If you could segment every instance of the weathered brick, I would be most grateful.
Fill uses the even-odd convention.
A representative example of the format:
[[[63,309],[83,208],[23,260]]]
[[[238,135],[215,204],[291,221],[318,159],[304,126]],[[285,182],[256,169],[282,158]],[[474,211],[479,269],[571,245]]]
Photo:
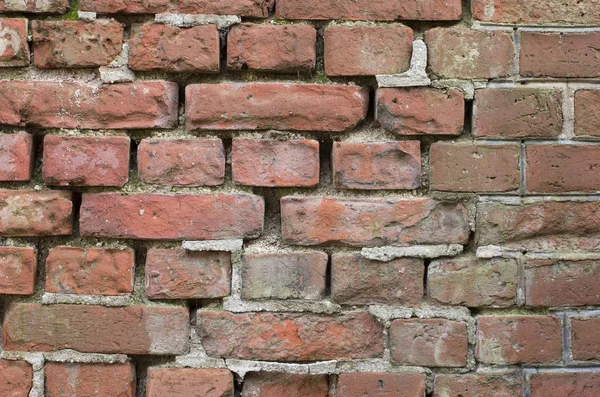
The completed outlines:
[[[449,397],[453,396],[474,397],[523,397],[522,384],[522,375],[520,372],[506,371],[496,371],[498,372],[480,373],[475,373],[455,375],[451,374],[439,374],[435,376],[434,383],[434,397]]]
[[[25,361],[16,361],[0,360],[0,395],[12,397],[28,397],[32,386],[33,370],[31,364]]]
[[[83,195],[80,216],[80,232],[82,236],[117,238],[150,239],[187,239],[198,240],[252,238],[258,237],[262,233],[264,213],[264,200],[260,196],[239,194],[214,194],[198,195],[188,194],[174,195],[140,194],[127,196],[116,193],[86,194]]]
[[[342,142],[334,142],[332,153],[333,181],[336,188],[377,190],[384,189],[415,189],[421,186],[421,157],[419,141],[398,141],[396,142],[364,143]]]
[[[219,72],[220,46],[219,33],[215,25],[207,25],[188,28],[182,28],[161,24],[147,24],[145,25],[134,25],[133,34],[130,40],[129,61],[129,66],[132,70],[147,71],[152,71],[156,70],[172,72]]]
[[[314,187],[318,185],[320,165],[319,160],[319,142],[314,140],[293,140],[287,141],[234,138],[232,148],[232,173],[234,183],[244,185],[274,187]]]
[[[214,186],[223,184],[225,173],[225,154],[223,144],[220,139],[180,139],[174,140],[149,138],[142,139],[138,146],[137,151],[138,174],[141,181],[151,184],[170,186]]]
[[[231,254],[227,252],[195,252],[182,250],[156,249],[150,249],[147,254],[145,272],[145,293],[151,299],[194,299],[223,297],[229,295],[231,280]]]
[[[544,259],[532,259],[527,261],[524,269],[525,287],[525,298],[527,306],[573,306],[600,305],[600,262],[596,260],[566,260]]]
[[[582,0],[575,2],[565,2],[561,0],[547,0],[542,7],[537,1],[523,0],[474,0],[472,4],[473,16],[477,19],[482,21],[498,23],[523,24],[569,24],[596,25],[600,24],[600,10],[597,6],[595,0]]]
[[[533,316],[482,316],[477,318],[477,338],[475,354],[477,361],[488,364],[496,364],[541,363],[549,364],[561,361],[562,349],[562,330],[560,318],[553,316],[548,316],[537,315]]]
[[[244,313],[238,314],[206,310],[198,310],[198,330],[204,347],[208,355],[217,357],[289,362],[327,360],[342,360],[362,358],[379,357],[383,352],[383,324],[366,312],[354,312],[332,316],[301,313],[296,314],[282,313]]]
[[[324,60],[326,75],[339,76],[372,75],[401,73],[407,71],[410,66],[412,52],[413,30],[401,25],[388,25],[384,26],[336,26],[324,28]]]
[[[387,130],[400,135],[459,135],[463,132],[464,114],[464,96],[460,90],[456,89],[446,90],[427,87],[417,88],[382,88],[377,90],[376,103],[376,121]]]
[[[35,66],[42,69],[61,68],[82,68],[103,66],[107,65],[119,55],[122,48],[124,27],[121,23],[110,20],[99,20],[95,21],[32,21],[32,33],[34,61]]]
[[[301,299],[318,300],[324,297],[326,286],[326,277],[328,257],[326,253],[320,252],[276,252],[272,253],[245,254],[242,258],[242,297],[246,299]]]
[[[425,268],[423,260],[414,258],[401,258],[386,262],[365,259],[360,253],[337,253],[332,256],[331,299],[339,304],[362,305],[376,304],[403,305],[418,304],[423,297],[423,279]]]
[[[374,1],[366,0],[277,0],[276,14],[278,18],[291,19],[332,20],[338,19],[343,20],[369,20],[392,21],[399,19],[410,20],[430,20],[434,21],[459,20],[462,15],[462,8],[459,0],[451,0],[447,1],[441,0],[428,1],[416,0],[380,0]]]
[[[0,81],[0,124],[48,128],[124,129],[153,128],[170,128],[177,125],[178,87],[176,83],[160,81],[150,81],[122,84],[112,84],[97,86],[89,84],[73,82],[19,81],[6,81]]]
[[[427,198],[405,199],[388,198],[342,199],[322,197],[300,197],[289,196],[281,198],[282,235],[287,243],[301,245],[334,244],[338,243],[357,246],[407,245],[412,244],[465,244],[469,237],[468,216],[466,207],[461,202],[447,202],[437,201]]]
[[[47,135],[44,138],[43,163],[43,175],[44,183],[48,185],[69,186],[123,186],[128,182],[130,137],[121,136],[81,137]]]
[[[0,134],[0,181],[28,181],[31,177],[33,162],[33,139],[31,134]]]
[[[574,125],[574,134],[577,136],[587,136],[600,137],[600,90],[577,90],[574,95],[575,116]]]
[[[0,294],[28,295],[33,294],[35,287],[35,277],[37,266],[36,250],[34,248],[8,247],[0,247]]]
[[[439,367],[459,367],[467,365],[467,353],[468,345],[466,324],[462,322],[434,319],[399,319],[392,321],[390,328],[390,335],[391,357],[395,363],[403,365],[413,365]]]
[[[61,397],[70,396],[93,397],[109,396],[130,397],[135,397],[136,382],[134,366],[130,363],[116,364],[82,363],[65,363],[49,362],[44,366],[45,390],[45,397]]]
[[[122,295],[133,292],[134,251],[130,249],[117,249],[83,248],[60,246],[50,250],[46,259],[46,292],[73,294]]]
[[[598,343],[600,336],[600,317],[593,317],[589,318],[571,318],[571,328],[572,350],[573,359],[582,361],[589,360],[600,360],[600,346]]]
[[[560,90],[529,88],[513,88],[509,89],[479,89],[475,91],[475,98],[473,114],[473,133],[475,137],[505,139],[518,139],[522,138],[543,139],[557,138],[562,132],[563,121],[562,108],[562,94]]]
[[[184,353],[188,349],[189,329],[189,313],[186,307],[142,306],[110,307],[85,305],[47,305],[24,303],[19,303],[12,306],[5,315],[2,333],[2,340],[5,350],[40,352],[71,349],[83,352],[118,354],[148,354],[175,355]]]
[[[529,389],[532,397],[567,397],[571,396],[584,397],[597,397],[600,393],[600,373],[596,372],[586,372],[584,368],[577,372],[542,372],[531,374]]]
[[[227,36],[227,67],[232,70],[269,71],[280,72],[309,71],[315,69],[316,59],[316,40],[317,32],[315,28],[309,25],[302,24],[280,25],[271,25],[245,23],[232,26]]]
[[[65,191],[0,190],[0,236],[4,237],[19,236],[71,235],[72,231],[72,211],[71,192]]]
[[[290,397],[327,397],[329,394],[329,384],[327,375],[319,375],[297,374],[286,373],[250,372],[244,379],[243,387],[241,397],[279,397],[283,396]]]
[[[186,104],[187,126],[189,130],[254,130],[275,129],[309,131],[342,131],[353,127],[366,117],[369,99],[368,89],[352,86],[307,84],[252,83],[240,84],[194,84],[186,86]]]
[[[518,190],[520,183],[520,144],[493,144],[451,143],[437,142],[431,145],[430,154],[430,186],[432,190],[470,192],[512,192]]]
[[[409,397],[422,397],[425,393],[426,389],[425,378],[425,374],[368,372],[362,373],[356,372],[354,373],[341,374],[338,376],[337,391],[337,397],[375,397],[380,396]]]
[[[427,290],[430,298],[441,303],[471,307],[504,307],[514,305],[517,292],[518,278],[518,265],[516,260],[500,258],[490,259],[479,259],[473,256],[463,256],[465,257],[442,259],[433,261],[428,267]]]
[[[443,28],[432,28],[425,32],[425,42],[428,48],[428,70],[438,78],[492,79],[511,76],[513,72],[514,46],[511,34],[503,31],[489,31],[458,28]]]
[[[210,369],[182,368],[148,368],[147,397],[161,397],[165,396],[174,397],[232,397],[234,388],[233,381],[233,377],[230,371],[226,369]]]
[[[477,206],[476,240],[480,246],[491,245],[500,245],[508,248],[525,251],[552,252],[556,250],[595,250],[600,243],[600,219],[599,215],[600,203],[595,201],[586,202],[570,201],[537,201],[531,203],[525,202],[521,204],[508,204],[493,202],[481,202]]]
[[[520,75],[528,77],[562,77],[571,78],[600,77],[600,58],[597,54],[600,50],[600,32],[576,33],[552,32],[521,32]]]
[[[4,0],[0,2],[0,12],[16,12],[39,13],[64,13],[70,6],[69,0],[35,0],[13,1]]]
[[[269,2],[262,0],[220,0],[218,3],[210,0],[81,0],[80,5],[80,10],[95,12],[102,14],[150,14],[163,13],[186,14],[206,14],[229,15],[236,15],[244,17],[251,17],[262,18],[268,16],[268,12]]]
[[[27,41],[28,29],[28,23],[27,19],[19,18],[0,18],[0,26],[2,45],[0,48],[0,67],[15,67],[28,66],[30,59],[30,53]],[[0,12],[2,12],[2,6],[7,3],[3,1],[0,5]]]

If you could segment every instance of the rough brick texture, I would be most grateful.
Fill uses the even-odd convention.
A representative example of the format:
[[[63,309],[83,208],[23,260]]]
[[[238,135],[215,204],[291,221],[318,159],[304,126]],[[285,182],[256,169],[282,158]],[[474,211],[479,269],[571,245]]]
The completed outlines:
[[[231,263],[230,254],[225,252],[194,252],[181,250],[151,249],[147,252],[145,272],[145,293],[151,299],[170,299],[215,298],[227,296],[230,290],[231,270]]]
[[[35,276],[37,268],[37,264],[36,249],[27,247],[0,247],[0,293],[12,295],[26,295],[33,294],[35,286]]]
[[[69,137],[53,135],[45,135],[44,140],[43,163],[43,178],[46,185],[63,186],[123,186],[128,181],[130,138],[122,136],[100,137]]]
[[[28,66],[30,59],[30,50],[27,42],[28,28],[27,20],[19,18],[0,18],[0,31],[2,32],[3,44],[0,48],[0,67],[15,67]],[[7,3],[3,1],[0,5],[0,11],[3,5]]]
[[[0,134],[0,181],[28,181],[31,177],[33,162],[33,139],[31,134]]]
[[[135,376],[135,369],[131,363],[119,364],[48,363],[45,367],[44,378],[45,376],[45,383],[46,397],[83,396],[95,397],[106,396],[134,397],[136,385]]]
[[[415,189],[421,186],[421,154],[419,141],[399,141],[397,142],[367,143],[335,142],[333,146],[332,155],[332,165],[333,179],[335,186],[339,188],[369,190],[394,189]]]
[[[46,259],[46,291],[56,293],[102,295],[121,295],[133,292],[134,251],[130,249],[106,249],[59,246],[51,250]]]
[[[146,14],[163,13],[186,14],[210,14],[237,15],[245,17],[252,17],[259,18],[268,16],[268,2],[263,0],[224,0],[217,3],[210,0],[151,0],[147,1],[143,0],[126,0],[122,1],[108,0],[81,0],[80,7],[80,11],[89,11],[104,14]],[[54,2],[63,1],[66,3],[66,0],[50,0]]]
[[[276,72],[310,71],[315,68],[316,60],[316,40],[317,32],[314,27],[302,24],[282,25],[260,25],[248,23],[233,26],[227,37],[227,67],[232,70],[271,71]]]
[[[577,90],[574,97],[575,114],[574,133],[578,136],[589,136],[596,137],[600,136],[600,90]]]
[[[147,391],[147,397],[154,397],[170,396],[175,397],[230,397],[233,392],[233,377],[230,371],[226,369],[205,369],[183,368],[151,368],[148,370]]]
[[[558,397],[566,397],[576,395],[583,397],[593,397],[600,392],[600,374],[597,372],[586,372],[584,368],[577,372],[571,372],[567,373],[561,372],[547,372],[532,374],[530,381],[530,389],[532,397],[543,397],[551,395]]]
[[[5,396],[18,397],[27,397],[32,387],[32,383],[33,370],[30,363],[23,361],[16,361],[0,360],[0,393]]]
[[[482,373],[477,373],[460,375],[440,374],[435,376],[434,385],[434,397],[464,396],[465,397],[493,397],[497,396],[512,397],[520,397],[523,395],[522,386],[522,376],[519,372],[499,371],[498,372]]]
[[[324,52],[325,71],[327,75],[336,76],[371,75],[401,73],[409,69],[412,52],[413,30],[404,26],[386,25],[388,26],[339,26],[326,28],[324,32]]]
[[[329,383],[326,375],[286,374],[288,373],[258,373],[254,372],[246,375],[241,397],[275,397],[279,396],[300,397],[328,397]]]
[[[488,22],[518,24],[539,24],[596,25],[600,24],[600,11],[595,5],[594,0],[584,0],[573,3],[568,3],[558,0],[550,0],[544,3],[544,7],[540,7],[540,4],[534,1],[522,0],[473,0],[472,7],[474,17],[479,20]]]
[[[341,374],[338,376],[337,391],[337,396],[342,397],[384,396],[389,395],[399,397],[421,397],[425,392],[426,387],[424,374],[398,374],[371,372],[369,373],[353,373]]]
[[[64,13],[69,7],[69,0],[25,0],[23,1],[4,1],[0,2],[0,12],[17,12],[40,13]]]
[[[572,337],[572,351],[573,359],[581,361],[592,360],[600,360],[600,348],[597,342],[600,335],[600,317],[591,317],[589,318],[575,318],[571,319],[572,331],[571,339]]]

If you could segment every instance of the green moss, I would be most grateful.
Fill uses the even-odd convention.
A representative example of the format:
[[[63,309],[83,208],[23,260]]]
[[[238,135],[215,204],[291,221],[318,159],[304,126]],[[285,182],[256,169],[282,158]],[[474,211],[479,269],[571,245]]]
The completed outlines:
[[[72,0],[71,3],[70,11],[62,16],[60,19],[63,20],[78,20],[79,18],[78,12],[79,10],[79,0]]]
[[[279,19],[275,17],[271,21],[270,19],[270,23],[278,25],[287,25],[292,24],[292,22],[287,20]]]
[[[315,79],[317,83],[323,84],[330,83],[331,81],[324,72],[319,72],[316,77]]]

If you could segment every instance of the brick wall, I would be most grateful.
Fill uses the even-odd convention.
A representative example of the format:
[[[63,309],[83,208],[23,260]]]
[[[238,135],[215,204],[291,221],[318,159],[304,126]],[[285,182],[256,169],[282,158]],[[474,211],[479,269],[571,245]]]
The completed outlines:
[[[1,0],[0,5],[0,305],[1,319],[0,396],[35,397],[382,397],[597,397],[600,393],[600,4],[595,0],[219,0]]]

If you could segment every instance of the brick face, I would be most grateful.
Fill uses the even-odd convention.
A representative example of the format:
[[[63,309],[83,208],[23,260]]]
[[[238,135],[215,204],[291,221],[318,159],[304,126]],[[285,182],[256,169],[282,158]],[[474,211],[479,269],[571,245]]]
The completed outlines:
[[[386,395],[390,395],[400,397],[421,397],[425,392],[426,387],[424,374],[398,374],[371,372],[369,373],[352,373],[342,374],[338,375],[337,392],[338,397],[356,397]]]
[[[175,397],[194,397],[198,396],[215,397],[230,397],[233,392],[233,377],[231,372],[226,369],[205,369],[183,368],[150,368],[148,371],[147,392],[147,397],[159,397],[167,395]]]
[[[17,67],[29,65],[30,57],[30,51],[27,42],[28,26],[27,19],[15,18],[0,18],[0,28],[2,31],[4,36],[10,38],[10,45],[5,44],[5,48],[0,54],[0,67]],[[4,2],[0,4],[0,13],[2,10],[2,6],[8,2]]]
[[[158,0],[126,0],[122,1],[106,0],[81,0],[80,7],[81,11],[96,12],[102,14],[147,14],[162,13],[185,14],[204,14],[237,15],[245,17],[252,17],[259,18],[268,16],[268,2],[260,0],[225,0],[218,3],[208,0],[197,0],[193,1],[185,0],[172,0],[168,1]]]
[[[256,396],[265,397],[277,397],[283,395],[291,397],[327,397],[329,389],[328,377],[325,375],[288,374],[284,373],[258,373],[254,372],[249,374],[245,377],[241,397],[252,397]]]
[[[589,318],[572,318],[571,321],[572,354],[574,360],[584,361],[589,360],[600,360],[600,348],[597,342],[600,335],[600,317],[593,317]]]
[[[497,23],[522,24],[597,25],[600,23],[600,10],[594,6],[594,0],[585,0],[574,3],[568,3],[558,0],[552,0],[545,2],[546,7],[539,7],[538,2],[523,0],[474,0],[472,4],[473,16],[478,20]]]
[[[73,396],[90,396],[111,395],[116,396],[131,397],[135,396],[135,368],[131,363],[121,364],[91,364],[69,363],[48,363],[45,367],[45,384],[46,396],[50,397]]]
[[[32,380],[33,374],[32,365],[24,361],[16,361],[0,360],[0,394],[7,396],[24,397],[28,396],[33,384]]]
[[[493,397],[497,396],[516,397],[520,397],[523,395],[522,386],[522,374],[518,372],[498,371],[499,372],[465,374],[461,375],[439,374],[435,376],[434,385],[434,397],[458,396],[473,397]]]
[[[37,268],[37,262],[36,251],[34,248],[8,247],[0,247],[0,294],[28,295],[33,294],[35,286],[35,276]]]
[[[596,395],[600,392],[600,375],[596,372],[587,372],[583,369],[577,372],[571,372],[567,373],[561,372],[548,372],[532,374],[530,381],[530,389],[532,397],[542,397],[550,395],[560,396],[579,395],[583,397],[592,397]]]
[[[0,181],[28,181],[31,177],[33,162],[33,137],[29,134],[0,134]]]
[[[579,90],[575,92],[574,99],[575,112],[574,133],[578,136],[589,136],[596,137],[600,136],[600,106],[600,90]]]

